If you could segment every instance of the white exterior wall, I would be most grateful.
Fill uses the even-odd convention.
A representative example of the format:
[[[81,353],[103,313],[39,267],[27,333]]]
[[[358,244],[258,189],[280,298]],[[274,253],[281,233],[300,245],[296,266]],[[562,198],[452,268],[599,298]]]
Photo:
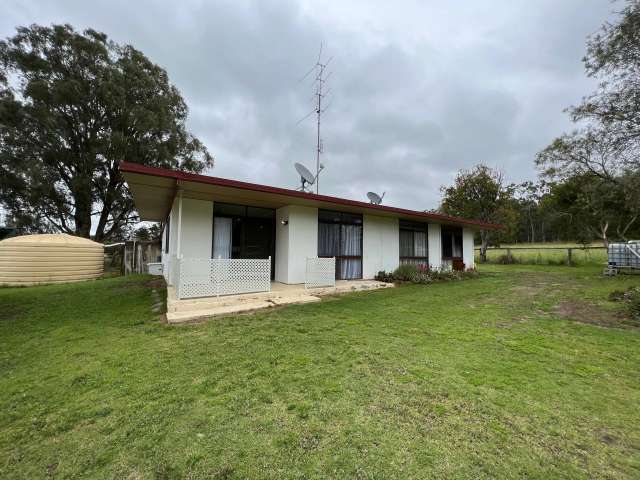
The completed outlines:
[[[442,265],[441,224],[428,223],[428,255],[429,265],[431,270],[441,270]]]
[[[380,271],[393,271],[399,266],[399,219],[391,217],[384,217],[365,215],[363,217],[363,279],[372,279]]]
[[[165,253],[165,235],[163,230],[162,243],[162,253],[163,275],[168,284],[171,284],[170,279],[170,271],[171,267],[170,262],[171,257],[176,255],[178,222],[178,199],[176,198],[173,203],[172,208],[169,214],[170,229],[169,234],[169,246],[168,253]],[[166,230],[166,223],[165,228]]]
[[[304,283],[306,270],[306,258],[317,258],[318,228],[318,208],[295,206],[287,206],[276,210],[276,256],[275,277],[276,281],[289,284],[295,284]],[[282,221],[288,221],[287,225],[283,225]]]
[[[162,242],[163,248],[162,253],[163,275],[168,284],[171,284],[171,257],[177,257],[179,253],[184,257],[201,258],[211,258],[212,240],[213,202],[207,201],[182,198],[182,209],[181,226],[179,226],[179,207],[180,197],[175,198],[170,214],[169,251],[165,254],[165,237],[163,231]],[[177,251],[179,230],[181,234],[180,247],[181,252]]]
[[[275,280],[286,284],[299,284],[305,282],[306,258],[317,258],[318,231],[318,208],[295,206],[287,206],[276,210],[276,231]],[[170,258],[177,255],[178,232],[181,231],[181,253],[183,257],[200,258],[210,258],[212,246],[213,212],[213,202],[182,198],[182,226],[178,225],[179,197],[174,202],[170,215],[170,228],[169,251],[165,253],[165,237],[163,232],[162,241],[162,253],[163,273],[168,282],[170,278]],[[399,220],[395,218],[363,215],[363,279],[372,279],[380,270],[393,271],[399,266]],[[428,227],[428,252],[430,269],[443,269],[441,238],[441,225],[430,223]],[[473,229],[463,228],[463,258],[466,268],[475,268],[474,255],[474,233]],[[287,226],[281,223],[286,220]]]
[[[210,259],[212,252],[212,234],[213,212],[213,202],[209,201],[183,198],[182,211],[181,246],[181,256],[191,258],[201,258]],[[173,233],[173,225],[171,225],[171,233]]]
[[[287,283],[289,274],[288,270],[289,258],[289,230],[288,225],[283,225],[283,222],[288,222],[289,218],[289,207],[283,207],[276,210],[276,219],[275,234],[276,238],[275,253],[275,281],[283,283]]]
[[[161,234],[161,256],[162,270],[164,278],[168,283],[168,267],[167,254],[165,253],[166,241],[166,221]]]
[[[474,233],[475,233],[472,229],[464,228],[463,231],[463,261],[465,265],[465,269],[475,269],[474,250]]]

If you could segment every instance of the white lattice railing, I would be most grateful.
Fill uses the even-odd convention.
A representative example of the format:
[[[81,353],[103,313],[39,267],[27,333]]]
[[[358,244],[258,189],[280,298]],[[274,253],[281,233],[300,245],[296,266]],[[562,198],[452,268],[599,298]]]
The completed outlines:
[[[330,286],[335,286],[335,257],[329,258],[307,258],[306,263],[305,288],[323,287]]]
[[[179,299],[270,291],[271,265],[271,258],[263,259],[208,259],[186,258],[181,259],[177,262],[179,280],[176,286],[177,295]]]

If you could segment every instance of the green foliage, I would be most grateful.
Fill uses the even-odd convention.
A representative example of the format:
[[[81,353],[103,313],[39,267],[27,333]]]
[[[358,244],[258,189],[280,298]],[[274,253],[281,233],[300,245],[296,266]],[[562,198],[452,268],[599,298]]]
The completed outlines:
[[[144,241],[153,240],[159,240],[161,237],[163,228],[161,224],[156,223],[149,226],[143,225],[134,230],[132,235],[135,240],[140,240]]]
[[[90,233],[92,216],[97,218],[95,239],[122,237],[128,226],[137,219],[130,199],[117,165],[123,160],[155,166],[199,172],[212,164],[212,158],[205,147],[186,130],[187,107],[178,90],[170,83],[166,72],[130,45],[119,45],[109,40],[105,34],[89,29],[81,33],[66,25],[41,26],[19,27],[15,36],[0,43],[0,201],[16,220],[18,227],[33,231],[60,231],[88,237]]]
[[[505,254],[501,254],[495,259],[495,263],[500,264],[513,264],[520,263],[519,259],[518,258],[511,255]]]
[[[610,293],[608,297],[610,301],[619,302],[623,302],[626,306],[629,313],[635,320],[640,320],[640,286],[631,286],[626,291],[620,290],[615,290]]]
[[[605,301],[609,291],[639,284],[639,277],[603,278],[599,269],[517,266],[485,266],[477,281],[411,285],[341,296],[314,303],[277,308],[177,327],[164,324],[152,310],[154,301],[149,276],[132,276],[77,284],[0,289],[0,431],[0,479],[80,478],[85,479],[352,478],[514,478],[604,478],[637,478],[640,434],[638,368],[640,361],[640,329],[581,324],[584,315],[560,316],[556,305],[588,303],[586,312],[599,312],[606,321],[619,322],[622,305]]]
[[[637,97],[640,87],[640,2],[636,0],[627,0],[625,7],[618,12],[617,22],[606,22],[600,31],[590,37],[587,46],[587,54],[583,59],[587,74],[600,80],[597,90],[580,104],[569,109],[573,120],[579,122],[586,122],[607,132],[608,141],[617,147],[623,155],[615,160],[614,167],[623,163],[637,171],[640,167],[640,158],[636,155],[624,155],[624,153],[637,152],[637,139],[640,135],[640,108]],[[602,164],[599,168],[607,169],[608,165]]]
[[[627,296],[627,301],[629,305],[629,309],[634,318],[640,320],[640,288],[636,287],[635,289],[631,290]]]
[[[564,213],[571,216],[576,225],[584,224],[590,233],[578,232],[584,237],[595,236],[607,242],[610,236],[625,240],[640,232],[640,158],[637,140],[640,136],[640,104],[637,99],[640,85],[640,2],[632,0],[619,12],[617,22],[605,23],[600,32],[590,38],[587,46],[588,50],[584,62],[587,74],[600,80],[598,89],[580,104],[569,109],[573,122],[579,122],[580,128],[572,133],[560,136],[537,155],[536,162],[545,177],[561,182],[572,183],[577,187],[574,206]]]
[[[459,271],[438,271],[430,270],[427,266],[407,264],[403,264],[392,272],[379,271],[375,278],[376,280],[390,283],[395,282],[421,284],[429,284],[435,282],[442,282],[475,278],[478,273],[474,270],[469,270],[465,272]]]
[[[482,230],[480,234],[482,255],[484,259],[484,252],[491,241],[498,243],[505,240],[513,240],[513,236],[517,230],[518,220],[518,213],[514,197],[515,185],[504,185],[502,173],[487,166],[481,164],[468,171],[463,170],[459,172],[452,186],[442,188],[443,196],[441,207],[442,212],[449,215],[476,219],[495,224],[502,224],[504,228],[496,231]]]
[[[393,283],[394,281],[394,277],[393,272],[380,271],[375,275],[374,279],[377,281],[388,283]]]
[[[411,282],[416,280],[418,276],[418,269],[416,265],[408,264],[404,264],[399,266],[394,270],[393,274],[393,278],[398,281],[404,281]]]

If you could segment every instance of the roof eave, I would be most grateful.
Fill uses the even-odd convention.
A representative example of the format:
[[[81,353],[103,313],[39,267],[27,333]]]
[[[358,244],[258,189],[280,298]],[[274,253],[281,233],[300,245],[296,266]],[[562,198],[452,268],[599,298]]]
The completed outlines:
[[[339,205],[361,208],[374,214],[376,211],[394,214],[398,216],[421,218],[439,223],[459,225],[470,228],[490,230],[498,230],[504,227],[499,224],[488,223],[477,220],[451,216],[436,213],[412,210],[384,205],[376,205],[364,202],[282,188],[216,177],[154,167],[128,162],[121,162],[119,168],[121,172],[172,179],[178,182],[192,182],[273,194],[293,198],[298,198]]]

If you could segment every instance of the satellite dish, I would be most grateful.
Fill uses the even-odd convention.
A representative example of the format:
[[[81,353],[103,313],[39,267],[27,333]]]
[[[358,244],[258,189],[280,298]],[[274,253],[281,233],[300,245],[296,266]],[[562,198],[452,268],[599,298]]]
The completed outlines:
[[[382,196],[380,196],[374,192],[367,192],[367,196],[369,199],[371,204],[377,205],[381,204],[383,199],[386,192],[383,192]]]
[[[294,166],[301,178],[301,187],[297,190],[303,191],[303,192],[307,191],[307,186],[310,186],[314,184],[317,178],[317,175],[313,175],[310,170],[309,170],[303,165],[299,163],[295,163]],[[325,167],[321,163],[320,167],[320,171]]]

